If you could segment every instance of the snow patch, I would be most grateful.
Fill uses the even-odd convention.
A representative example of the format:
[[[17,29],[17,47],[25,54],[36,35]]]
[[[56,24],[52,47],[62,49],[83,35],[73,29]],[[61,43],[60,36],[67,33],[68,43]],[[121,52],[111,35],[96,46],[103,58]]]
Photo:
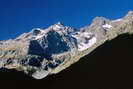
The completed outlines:
[[[43,35],[39,35],[35,37],[35,40],[39,39],[43,37]]]
[[[37,71],[31,75],[33,76],[31,77],[34,77],[36,79],[41,79],[45,77],[49,74],[49,71],[43,70],[39,70],[41,71]]]
[[[108,24],[106,24],[101,27],[108,29],[112,28],[112,26]]]
[[[84,33],[80,32],[75,32],[77,33],[72,34],[72,38],[73,37],[77,39],[79,39],[83,37],[90,38],[90,36],[93,34],[89,32],[82,32]]]
[[[87,38],[91,38],[90,37],[92,33],[85,32],[82,34],[80,35],[83,36]]]
[[[83,51],[89,48],[96,43],[96,37],[90,32],[77,32],[74,34],[72,34],[72,38],[73,37],[77,40],[78,44],[77,47],[78,45],[78,50],[81,51]]]
[[[78,49],[79,51],[83,51],[89,48],[95,44],[96,42],[96,37],[94,37],[87,42],[89,43],[81,43],[78,45]]]

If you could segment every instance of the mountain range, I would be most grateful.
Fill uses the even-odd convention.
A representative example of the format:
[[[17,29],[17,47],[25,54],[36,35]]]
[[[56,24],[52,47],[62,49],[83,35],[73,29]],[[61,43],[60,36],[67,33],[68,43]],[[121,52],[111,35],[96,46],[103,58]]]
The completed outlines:
[[[59,72],[68,67],[72,64],[76,62],[82,57],[88,54],[101,45],[107,41],[111,40],[122,34],[129,33],[127,34],[132,34],[133,32],[133,11],[129,11],[127,15],[122,18],[114,20],[107,19],[103,17],[97,17],[93,19],[92,24],[89,25],[78,29],[72,27],[66,26],[65,26],[60,22],[57,23],[49,27],[44,29],[40,28],[35,28],[30,31],[32,32],[24,33],[14,39],[12,39],[0,41],[0,69],[4,68],[9,69],[15,69],[19,71],[23,71],[30,76],[34,77],[36,79],[40,79],[44,78],[49,75],[58,73]]]

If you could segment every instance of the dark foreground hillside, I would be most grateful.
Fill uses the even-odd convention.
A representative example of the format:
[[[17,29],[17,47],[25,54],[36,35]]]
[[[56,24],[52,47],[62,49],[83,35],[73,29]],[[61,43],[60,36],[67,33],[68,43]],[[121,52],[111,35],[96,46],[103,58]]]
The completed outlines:
[[[33,78],[29,77],[23,73],[22,72],[18,72],[14,70],[8,70],[2,69],[4,70],[0,71],[0,85],[3,85],[0,87],[8,87],[11,89],[13,88],[16,89],[22,88],[27,89],[34,89],[32,88],[41,89],[92,89],[92,87],[105,87],[103,88],[112,87],[126,87],[124,88],[132,87],[133,82],[133,72],[132,74],[133,68],[133,36],[130,36],[125,34],[125,35],[120,36],[113,40],[109,42],[107,42],[103,45],[99,47],[94,51],[90,54],[84,57],[78,62],[72,65],[72,66],[61,72],[56,75],[52,75],[45,78],[46,79],[38,80],[34,80]]]

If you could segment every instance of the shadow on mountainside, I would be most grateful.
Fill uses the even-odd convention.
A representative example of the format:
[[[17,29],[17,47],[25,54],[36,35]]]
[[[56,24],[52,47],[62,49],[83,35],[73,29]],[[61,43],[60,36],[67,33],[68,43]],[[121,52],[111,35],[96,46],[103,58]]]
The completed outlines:
[[[133,57],[132,50],[133,52],[133,36],[132,36],[125,34],[126,35],[122,35],[111,41],[109,41],[99,47],[90,54],[80,59],[80,61],[79,61],[68,68],[59,73],[55,75],[51,75],[41,80],[36,80],[28,76],[21,72],[18,72],[14,70],[8,70],[0,71],[0,80],[4,85],[3,80],[7,80],[5,81],[6,85],[8,81],[11,80],[10,83],[12,86],[9,87],[18,88],[21,86],[21,88],[25,88],[48,89],[89,89],[89,88],[98,86],[100,87],[113,86],[124,87],[129,86],[128,87],[132,85],[132,80],[133,72],[132,74],[133,65],[132,61]],[[20,81],[18,83],[18,80],[22,80]]]

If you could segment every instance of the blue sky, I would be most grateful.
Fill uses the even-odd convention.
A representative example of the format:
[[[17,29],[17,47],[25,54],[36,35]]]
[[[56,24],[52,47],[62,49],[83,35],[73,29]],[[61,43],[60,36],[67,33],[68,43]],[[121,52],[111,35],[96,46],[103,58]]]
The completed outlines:
[[[24,32],[28,32],[33,28],[39,28],[37,27],[45,28],[59,21],[63,22],[66,25],[78,28],[82,27],[91,23],[92,19],[97,16],[103,16],[110,19],[116,19],[124,16],[129,10],[133,10],[133,0],[0,0],[0,40],[5,40],[11,38],[13,38],[23,33]]]

